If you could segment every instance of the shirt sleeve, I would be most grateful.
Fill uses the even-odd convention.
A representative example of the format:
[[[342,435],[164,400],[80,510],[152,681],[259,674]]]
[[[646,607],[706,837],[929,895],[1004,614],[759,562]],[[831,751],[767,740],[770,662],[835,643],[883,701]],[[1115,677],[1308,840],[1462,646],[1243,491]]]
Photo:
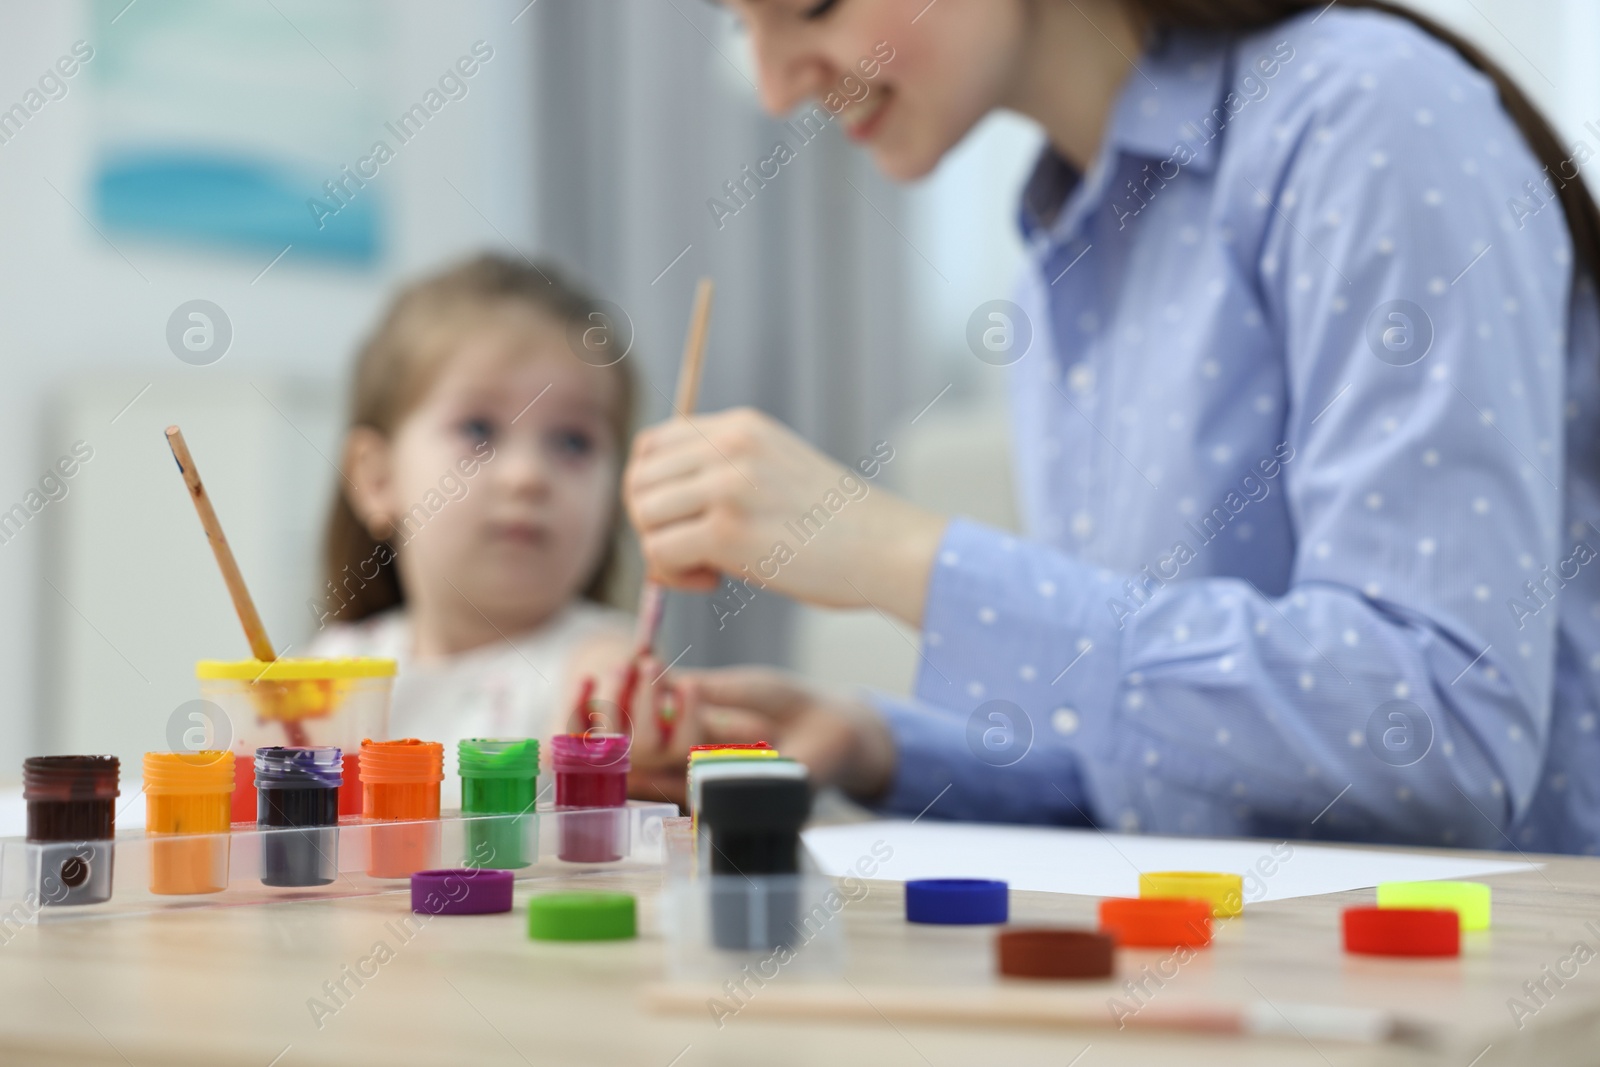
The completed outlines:
[[[1248,174],[1223,167],[1216,181],[1234,184],[1259,221],[1239,257],[1288,361],[1290,413],[1271,473],[1297,534],[1290,586],[1272,593],[1230,577],[1183,578],[1180,547],[1136,573],[1111,573],[1064,553],[964,521],[951,524],[930,579],[917,698],[975,716],[994,701],[1028,719],[1032,751],[1002,772],[939,773],[989,793],[998,816],[1032,796],[1044,811],[1059,806],[1051,783],[1069,763],[1080,770],[1092,815],[1121,829],[1228,835],[1281,834],[1500,848],[1531,800],[1549,731],[1557,610],[1550,606],[1563,575],[1594,558],[1582,530],[1562,530],[1560,427],[1572,251],[1558,203],[1516,214],[1505,203],[1542,171],[1481,77],[1432,53],[1317,88],[1297,143],[1277,163]],[[935,751],[981,763],[954,722],[926,723],[899,709],[889,717],[910,761]],[[1516,312],[1497,333],[1478,312],[1489,305]]]
[[[1041,774],[1018,773],[1015,768],[1033,752],[1032,720],[1016,706],[1003,703],[981,705],[968,715],[952,709],[878,694],[873,699],[888,723],[896,746],[896,770],[890,786],[874,806],[885,813],[940,819],[1062,825],[1094,825],[1076,759],[1072,752],[1057,750],[1048,761],[1036,759],[1027,769]]]

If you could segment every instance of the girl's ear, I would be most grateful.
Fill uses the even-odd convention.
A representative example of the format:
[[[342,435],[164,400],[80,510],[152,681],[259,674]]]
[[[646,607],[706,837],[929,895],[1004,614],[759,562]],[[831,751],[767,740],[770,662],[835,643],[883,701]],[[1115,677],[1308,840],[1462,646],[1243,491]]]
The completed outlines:
[[[347,434],[344,446],[342,469],[346,483],[346,492],[353,509],[374,540],[385,540],[391,535],[394,527],[392,448],[389,440],[375,429],[365,426],[354,426]]]

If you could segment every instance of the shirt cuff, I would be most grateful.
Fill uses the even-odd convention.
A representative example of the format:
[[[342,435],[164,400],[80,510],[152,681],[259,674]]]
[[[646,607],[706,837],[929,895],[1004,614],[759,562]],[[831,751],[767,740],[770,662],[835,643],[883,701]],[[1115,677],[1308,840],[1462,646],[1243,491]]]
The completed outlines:
[[[870,694],[889,726],[896,750],[895,772],[886,793],[870,806],[881,813],[952,820],[1073,825],[1092,825],[1075,756],[1069,752],[1028,752],[1015,762],[995,762],[986,752],[980,739],[974,752],[966,717],[944,708],[936,708],[878,694]]]
[[[906,727],[907,737],[932,747],[934,737],[950,751],[971,756],[965,726],[972,719],[988,760],[998,762],[1008,720],[1016,720],[1010,743],[1023,753],[1011,769],[1035,771],[1013,776],[1043,789],[1032,798],[1037,806],[1061,802],[1048,777],[1038,776],[1070,761],[1078,773],[1087,815],[1102,813],[1131,829],[1144,802],[1141,776],[1129,773],[1141,756],[1130,730],[1119,727],[1118,698],[1123,685],[1123,631],[1107,602],[1125,597],[1124,576],[1094,568],[1069,555],[966,520],[949,523],[930,577],[923,622],[923,650],[914,692],[921,703],[951,710],[953,721],[938,729]]]

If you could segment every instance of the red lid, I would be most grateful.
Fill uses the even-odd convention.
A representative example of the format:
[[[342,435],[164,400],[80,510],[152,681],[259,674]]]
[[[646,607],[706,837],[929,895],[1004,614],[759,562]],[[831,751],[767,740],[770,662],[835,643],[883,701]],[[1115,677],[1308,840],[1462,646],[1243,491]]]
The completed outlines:
[[[772,747],[766,740],[753,743],[725,743],[692,745],[689,750],[690,753],[706,751],[739,750],[766,750]]]
[[[630,753],[632,739],[625,735],[595,731],[586,731],[582,733],[555,735],[551,740],[551,763],[556,772],[600,772],[625,775],[631,768]]]
[[[1090,979],[1108,977],[1113,973],[1114,945],[1112,938],[1103,934],[1083,930],[1034,928],[1001,931],[996,938],[999,974],[1013,977]]]
[[[1099,909],[1100,930],[1113,937],[1119,946],[1160,948],[1205,947],[1212,942],[1211,920],[1213,907],[1209,901],[1192,898],[1114,898],[1101,901]]]
[[[1345,951],[1356,954],[1423,957],[1456,956],[1460,953],[1459,915],[1455,910],[1387,908],[1366,906],[1347,908],[1343,913],[1343,931]]]

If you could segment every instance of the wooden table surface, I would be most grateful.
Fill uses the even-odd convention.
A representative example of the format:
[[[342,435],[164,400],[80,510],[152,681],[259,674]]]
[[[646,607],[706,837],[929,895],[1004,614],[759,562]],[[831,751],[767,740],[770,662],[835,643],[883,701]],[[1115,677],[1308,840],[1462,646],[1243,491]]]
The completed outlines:
[[[130,1064],[138,1067],[453,1064],[634,1064],[646,1066],[861,1064],[920,1067],[981,1063],[1086,1067],[1145,1063],[1261,1065],[1436,1064],[1458,1067],[1600,1063],[1600,963],[1571,959],[1578,941],[1600,952],[1600,859],[1533,857],[1544,869],[1494,877],[1494,929],[1467,936],[1461,959],[1416,961],[1348,957],[1339,948],[1339,909],[1373,899],[1370,890],[1248,906],[1244,918],[1221,924],[1213,947],[1182,967],[1155,997],[1379,1006],[1442,1025],[1447,1039],[1434,1049],[1087,1030],[966,1027],[888,1022],[768,1021],[743,1012],[716,1026],[710,1012],[676,1015],[647,1012],[641,991],[666,977],[657,873],[579,878],[574,883],[638,893],[642,936],[635,942],[554,945],[527,940],[524,901],[551,883],[520,885],[512,915],[432,918],[405,937],[397,924],[409,916],[406,894],[48,923],[0,938],[0,1064]],[[842,911],[849,948],[848,984],[862,991],[920,984],[991,986],[993,928],[912,927],[904,923],[899,886],[870,882],[870,893]],[[1015,893],[1012,921],[1092,925],[1094,898]],[[331,1014],[314,1012],[310,1002],[363,959],[382,941],[391,955]],[[1168,953],[1123,951],[1119,980],[1080,987],[1070,994],[1103,1005],[1125,979]],[[1518,1028],[1506,1003],[1513,996],[1539,1009]],[[1546,1004],[1528,998],[1522,983],[1546,979]],[[1578,972],[1559,986],[1545,978],[1545,966]]]

